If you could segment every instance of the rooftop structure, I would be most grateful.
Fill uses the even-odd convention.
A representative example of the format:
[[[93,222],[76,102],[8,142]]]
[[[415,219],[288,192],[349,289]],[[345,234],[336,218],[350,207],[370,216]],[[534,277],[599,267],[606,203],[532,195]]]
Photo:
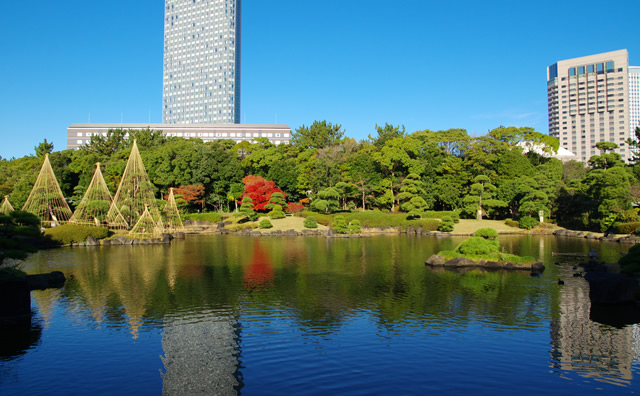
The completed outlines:
[[[238,143],[244,141],[252,141],[257,138],[262,137],[266,138],[275,145],[288,144],[291,138],[291,129],[288,125],[280,124],[154,124],[132,123],[106,123],[102,124],[71,124],[67,130],[67,149],[76,149],[90,142],[91,136],[98,135],[106,136],[109,129],[140,130],[149,128],[153,130],[161,130],[166,136],[189,138],[197,138],[207,141],[226,139],[232,140]]]

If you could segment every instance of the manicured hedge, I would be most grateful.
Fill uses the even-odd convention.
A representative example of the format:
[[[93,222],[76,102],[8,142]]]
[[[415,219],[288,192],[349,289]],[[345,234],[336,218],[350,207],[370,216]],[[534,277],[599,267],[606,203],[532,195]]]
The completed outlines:
[[[614,225],[615,231],[615,233],[620,234],[629,234],[633,233],[640,228],[640,222],[630,222],[626,223],[618,223]]]
[[[519,222],[515,220],[511,219],[506,219],[505,222],[506,225],[512,227],[516,228],[520,228]]]
[[[217,223],[222,221],[222,217],[219,213],[215,212],[209,212],[205,213],[193,213],[182,215],[182,219],[184,220],[205,221],[213,223]]]
[[[109,235],[109,231],[107,227],[98,227],[86,225],[70,224],[65,224],[63,225],[47,229],[44,232],[45,237],[49,238],[54,241],[63,244],[77,243],[85,241],[90,235],[97,239],[101,239],[105,238]]]
[[[303,217],[314,216],[318,223],[330,227],[335,216],[343,216],[347,224],[353,220],[358,220],[362,227],[366,227],[370,228],[377,227],[400,227],[405,230],[408,226],[421,227],[427,231],[437,231],[440,221],[432,218],[407,220],[405,213],[386,213],[379,211],[353,212],[351,213],[339,213],[331,215],[305,211],[298,214]]]

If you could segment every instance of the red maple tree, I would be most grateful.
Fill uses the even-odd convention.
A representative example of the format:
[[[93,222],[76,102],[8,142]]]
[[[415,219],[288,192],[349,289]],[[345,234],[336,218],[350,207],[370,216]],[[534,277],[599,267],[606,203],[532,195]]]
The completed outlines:
[[[265,210],[265,205],[268,203],[271,196],[274,192],[281,192],[285,198],[287,196],[283,191],[276,187],[274,182],[266,179],[260,176],[250,175],[242,179],[242,180],[245,185],[245,192],[241,198],[248,196],[252,199],[254,207],[256,211]]]
[[[203,197],[205,193],[205,187],[201,185],[185,185],[174,188],[174,194],[177,202],[180,198],[184,200],[186,204],[203,204],[204,202]]]
[[[298,203],[289,202],[287,208],[286,207],[287,212],[292,213],[297,213],[303,210],[305,205]]]

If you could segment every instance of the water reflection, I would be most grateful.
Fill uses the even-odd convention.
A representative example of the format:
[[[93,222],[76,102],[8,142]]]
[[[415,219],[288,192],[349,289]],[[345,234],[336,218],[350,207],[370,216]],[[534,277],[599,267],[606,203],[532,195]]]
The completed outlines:
[[[232,393],[247,385],[243,377],[248,358],[259,351],[267,355],[274,345],[315,344],[320,351],[342,337],[346,328],[354,332],[351,339],[338,341],[374,358],[376,343],[360,337],[370,329],[390,346],[395,338],[418,337],[417,349],[429,339],[443,343],[437,348],[456,348],[441,336],[450,331],[474,338],[477,332],[483,333],[481,346],[493,341],[486,333],[544,334],[543,355],[549,356],[548,335],[551,328],[551,357],[541,359],[547,373],[549,364],[559,376],[587,378],[627,386],[632,382],[635,340],[632,326],[618,329],[597,324],[589,318],[588,287],[583,279],[572,278],[571,264],[554,265],[553,251],[586,253],[594,246],[606,257],[618,256],[619,246],[593,245],[598,242],[542,237],[501,237],[504,250],[544,260],[547,270],[541,278],[531,278],[527,272],[484,272],[475,270],[462,273],[425,269],[424,260],[436,251],[453,248],[462,238],[381,237],[353,240],[337,240],[322,238],[251,238],[235,236],[200,236],[175,242],[170,246],[120,246],[57,250],[35,254],[26,269],[31,272],[63,271],[69,280],[63,289],[33,294],[45,330],[55,325],[56,312],[61,311],[75,321],[103,329],[126,329],[137,342],[148,332],[161,336],[163,393],[168,394],[209,390],[213,393]],[[279,351],[295,366],[298,351],[293,347]],[[493,357],[491,349],[480,352],[486,360]],[[567,284],[560,288],[556,282],[560,276]],[[428,351],[419,357],[430,363]],[[265,361],[277,361],[275,355],[264,357]],[[499,340],[490,348],[501,348]]]
[[[634,346],[637,341],[633,326],[618,328],[598,323],[590,320],[590,311],[588,283],[581,278],[565,279],[565,285],[560,292],[558,304],[554,306],[554,319],[551,324],[552,351],[552,366],[561,375],[571,378],[574,373],[584,378],[619,385],[630,385],[633,378],[632,365],[636,355]]]
[[[173,317],[167,318],[162,338],[162,345],[164,353],[162,360],[165,370],[162,375],[163,381],[163,395],[169,395],[190,394],[188,395],[209,394],[223,395],[237,394],[241,388],[241,377],[239,373],[239,353],[238,341],[240,332],[238,322],[215,313],[210,313],[190,318]]]

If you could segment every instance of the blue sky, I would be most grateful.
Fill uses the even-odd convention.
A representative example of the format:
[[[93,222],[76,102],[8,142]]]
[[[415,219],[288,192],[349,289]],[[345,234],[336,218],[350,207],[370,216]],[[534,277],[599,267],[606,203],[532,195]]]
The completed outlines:
[[[395,2],[376,0],[361,1],[333,0],[243,0],[241,122],[252,123],[286,123],[294,129],[321,119],[342,125],[348,136],[361,140],[374,133],[374,124],[403,124],[409,132],[426,129],[464,128],[474,136],[501,125],[531,126],[547,134],[546,67],[559,60],[625,48],[629,50],[631,65],[640,65],[640,0],[598,1],[447,1],[407,0]],[[0,45],[4,53],[0,65],[0,107],[2,142],[0,154],[3,158],[32,154],[34,146],[46,138],[59,150],[66,148],[66,127],[75,122],[95,122],[161,122],[164,2],[160,0],[67,0],[63,2],[36,0],[3,3],[4,17],[0,29]]]

